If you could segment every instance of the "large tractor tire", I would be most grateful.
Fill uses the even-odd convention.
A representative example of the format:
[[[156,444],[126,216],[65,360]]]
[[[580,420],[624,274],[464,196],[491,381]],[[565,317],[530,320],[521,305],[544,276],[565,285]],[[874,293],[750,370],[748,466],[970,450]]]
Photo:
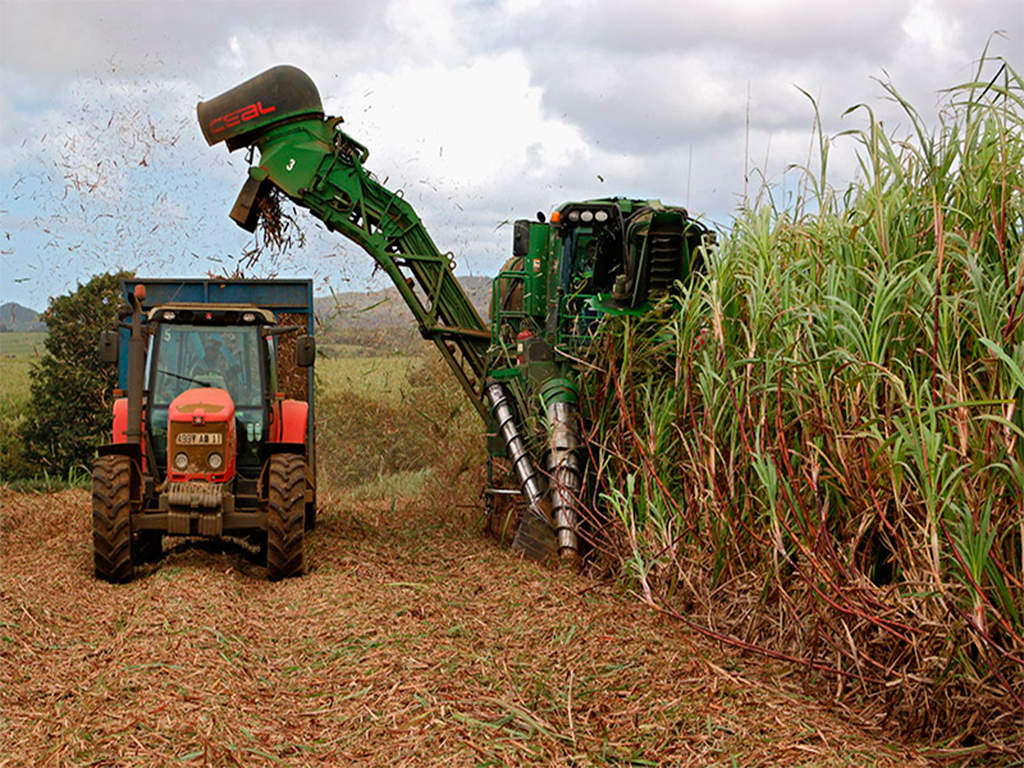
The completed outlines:
[[[294,454],[279,454],[271,457],[269,471],[267,543],[267,577],[273,581],[303,574],[303,562],[305,518],[305,462],[302,456]]]
[[[130,486],[131,476],[131,461],[127,456],[110,455],[98,457],[94,462],[92,496],[94,560],[95,574],[98,578],[114,583],[123,583],[131,580],[134,573],[130,512],[131,508]]]

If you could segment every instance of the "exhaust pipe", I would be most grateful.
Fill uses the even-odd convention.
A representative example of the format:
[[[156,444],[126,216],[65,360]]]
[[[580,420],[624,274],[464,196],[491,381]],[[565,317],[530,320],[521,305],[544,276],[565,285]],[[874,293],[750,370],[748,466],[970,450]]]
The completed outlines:
[[[145,387],[145,364],[147,342],[142,326],[143,309],[142,305],[146,298],[145,285],[137,284],[129,297],[132,309],[131,331],[129,339],[128,366],[128,389],[126,443],[142,447],[143,438],[143,391]]]

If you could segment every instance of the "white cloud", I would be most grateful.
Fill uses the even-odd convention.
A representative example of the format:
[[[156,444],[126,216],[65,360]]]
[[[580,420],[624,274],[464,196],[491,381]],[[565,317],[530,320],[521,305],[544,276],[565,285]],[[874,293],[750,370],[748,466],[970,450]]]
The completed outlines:
[[[960,25],[957,19],[942,11],[930,0],[920,0],[915,2],[904,19],[901,27],[915,51],[925,53],[930,59],[945,62],[954,57],[964,58],[958,44],[961,37]]]
[[[411,165],[414,176],[455,188],[488,187],[506,176],[527,168],[542,177],[569,164],[586,159],[587,148],[575,126],[542,115],[540,89],[529,85],[530,74],[518,54],[507,54],[480,59],[452,68],[441,66],[402,69],[392,72],[358,76],[352,79],[354,118],[349,122],[367,132],[363,139],[377,148],[373,152],[397,170]]]
[[[691,0],[572,0],[325,2],[5,3],[0,7],[0,207],[16,253],[4,255],[1,291],[9,299],[10,275],[37,272],[45,256],[49,279],[37,291],[53,290],[110,264],[162,258],[166,271],[202,273],[209,257],[226,259],[250,242],[226,217],[245,172],[244,155],[205,146],[195,122],[195,105],[280,62],[300,66],[318,83],[327,112],[346,116],[345,129],[371,149],[369,167],[392,187],[402,187],[441,248],[457,250],[460,263],[482,272],[503,262],[509,235],[500,222],[549,209],[565,199],[619,194],[662,197],[726,223],[744,188],[744,154],[788,191],[795,182],[786,165],[807,162],[814,109],[797,87],[817,98],[828,135],[863,125],[864,113],[841,117],[849,105],[868,103],[892,125],[905,120],[873,79],[888,77],[927,116],[941,89],[973,77],[976,58],[996,29],[1007,29],[1006,37],[992,40],[993,50],[1023,72],[1024,27],[1019,0],[870,0],[822,5],[816,0],[723,0],[713,4]],[[306,252],[293,257],[292,268],[358,276],[369,272],[368,260],[334,235],[311,234]],[[834,183],[857,172],[849,139],[834,156]],[[62,173],[70,168],[76,182],[69,191]]]
[[[398,0],[388,4],[383,19],[392,32],[401,38],[410,50],[433,51],[443,59],[447,54],[460,48],[455,32],[456,24],[455,15],[460,10],[450,2],[442,0]]]

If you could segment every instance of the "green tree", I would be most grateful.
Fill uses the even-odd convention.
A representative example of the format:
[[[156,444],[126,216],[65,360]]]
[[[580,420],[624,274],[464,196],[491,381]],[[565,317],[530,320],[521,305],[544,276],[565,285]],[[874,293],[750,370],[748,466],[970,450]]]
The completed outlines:
[[[109,438],[112,420],[112,389],[117,385],[117,367],[100,362],[97,336],[117,319],[119,310],[126,306],[121,291],[121,279],[131,279],[132,273],[122,271],[94,276],[71,293],[51,299],[49,307],[41,316],[47,326],[46,352],[31,372],[31,399],[27,418],[21,429],[27,458],[35,464],[37,475],[44,471],[60,477],[66,476],[73,466],[89,466],[98,444]]]

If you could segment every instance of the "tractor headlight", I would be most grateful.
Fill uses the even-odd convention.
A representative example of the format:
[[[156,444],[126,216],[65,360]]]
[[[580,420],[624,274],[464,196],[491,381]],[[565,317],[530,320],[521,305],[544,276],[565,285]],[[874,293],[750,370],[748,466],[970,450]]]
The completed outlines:
[[[594,216],[593,212],[588,210],[582,212],[580,217],[582,222],[589,223],[593,220]]]
[[[173,463],[175,468],[180,471],[184,471],[187,469],[189,462],[189,456],[184,452],[179,452],[174,456]]]
[[[215,471],[220,469],[223,465],[223,456],[217,452],[211,452],[207,457],[207,463],[210,468]]]
[[[604,210],[600,210],[595,213],[595,220],[600,223],[608,222],[609,217],[608,212]]]

